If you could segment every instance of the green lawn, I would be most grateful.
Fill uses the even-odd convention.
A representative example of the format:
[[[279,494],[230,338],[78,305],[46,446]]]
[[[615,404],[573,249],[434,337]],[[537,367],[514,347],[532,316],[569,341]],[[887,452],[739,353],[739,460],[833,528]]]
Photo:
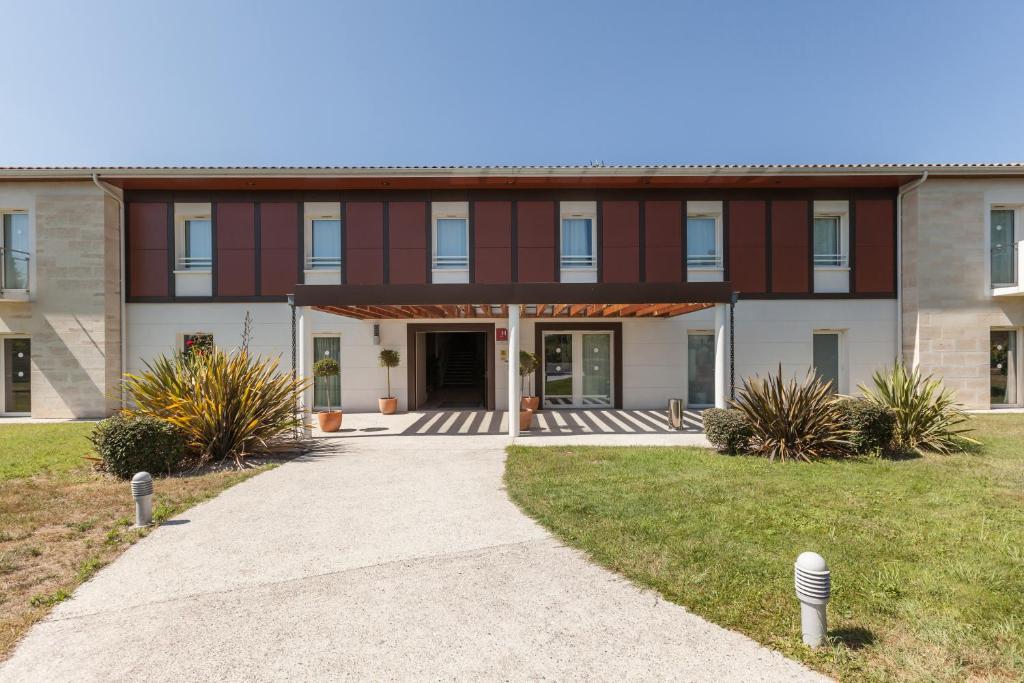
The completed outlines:
[[[567,543],[586,551],[596,560],[720,625],[736,630],[828,674],[848,680],[1024,680],[1024,415],[985,416],[972,420],[984,447],[977,453],[893,461],[873,459],[776,465],[754,457],[729,457],[701,449],[586,447],[510,447],[506,478],[510,495],[521,507]],[[831,646],[814,651],[802,646],[792,574],[793,559],[805,549],[821,552],[832,568],[833,598],[829,608]]]
[[[43,473],[55,474],[72,470],[84,465],[83,456],[90,455],[91,447],[86,438],[93,428],[93,424],[86,422],[71,423],[39,424],[13,424],[0,427],[0,481]]]

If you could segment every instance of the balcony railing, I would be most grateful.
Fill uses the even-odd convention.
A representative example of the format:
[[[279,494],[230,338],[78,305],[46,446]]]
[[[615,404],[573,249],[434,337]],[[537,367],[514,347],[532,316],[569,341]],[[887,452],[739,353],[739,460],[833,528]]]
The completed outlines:
[[[189,257],[185,256],[179,258],[178,266],[180,270],[203,271],[210,271],[212,268],[212,258],[208,257]]]
[[[30,286],[30,252],[0,246],[0,293],[4,290],[29,290]]]
[[[843,268],[848,267],[848,260],[845,254],[836,254],[814,254],[814,265],[817,267],[828,267]]]
[[[594,268],[596,265],[595,257],[591,255],[563,255],[561,257],[561,268]]]
[[[722,269],[722,259],[720,255],[716,254],[704,254],[702,255],[692,254],[687,256],[687,266],[699,268],[713,268]]]
[[[306,269],[311,270],[321,269],[328,270],[338,270],[341,266],[341,256],[309,256],[306,260]]]
[[[991,248],[990,260],[991,272],[991,287],[997,287],[1015,286],[1018,282],[1019,260],[1019,251],[1017,242],[1005,245],[996,245]]]
[[[467,269],[469,264],[468,256],[461,255],[451,256],[447,256],[435,255],[433,259],[433,269]]]

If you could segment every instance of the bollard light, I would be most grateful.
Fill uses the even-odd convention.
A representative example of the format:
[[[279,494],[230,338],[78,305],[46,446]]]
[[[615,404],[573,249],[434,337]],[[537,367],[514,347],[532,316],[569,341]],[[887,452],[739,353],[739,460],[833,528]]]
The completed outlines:
[[[132,494],[135,500],[136,512],[136,518],[135,527],[145,527],[152,524],[152,508],[153,480],[151,475],[146,472],[139,472],[132,478],[131,485]]]
[[[826,608],[830,597],[830,572],[824,559],[815,552],[804,552],[799,555],[795,563],[795,588],[797,597],[801,604],[801,625],[803,642],[812,647],[818,647],[823,641],[827,632]]]

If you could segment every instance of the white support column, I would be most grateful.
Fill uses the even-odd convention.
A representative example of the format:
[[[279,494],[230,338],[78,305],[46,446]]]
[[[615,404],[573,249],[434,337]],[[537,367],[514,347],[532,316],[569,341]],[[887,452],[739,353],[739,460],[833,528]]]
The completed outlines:
[[[519,382],[520,378],[519,371],[520,367],[519,360],[520,336],[520,310],[518,304],[509,304],[508,309],[508,366],[509,370],[508,385],[508,436],[515,439],[519,434],[519,409],[520,401]]]
[[[297,373],[300,379],[310,379],[314,376],[312,370],[313,358],[313,345],[312,328],[306,307],[297,307]],[[312,381],[307,388],[303,391],[300,397],[300,404],[302,412],[302,418],[306,426],[304,432],[307,438],[312,437],[312,412],[314,399]]]
[[[714,373],[715,385],[715,408],[727,408],[728,361],[727,346],[727,332],[728,304],[716,304],[714,316],[715,332],[715,369]]]

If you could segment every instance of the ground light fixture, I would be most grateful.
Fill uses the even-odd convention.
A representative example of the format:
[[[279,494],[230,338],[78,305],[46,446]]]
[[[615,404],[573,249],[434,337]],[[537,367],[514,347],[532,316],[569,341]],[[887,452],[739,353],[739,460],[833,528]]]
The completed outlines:
[[[131,490],[135,502],[136,516],[136,521],[134,526],[137,528],[150,526],[152,523],[152,511],[153,481],[152,476],[148,473],[143,471],[134,475],[131,482]]]
[[[827,632],[826,609],[831,590],[830,573],[826,562],[819,554],[812,552],[803,552],[798,557],[794,565],[796,595],[801,605],[801,625],[803,642],[814,649],[821,645]]]

